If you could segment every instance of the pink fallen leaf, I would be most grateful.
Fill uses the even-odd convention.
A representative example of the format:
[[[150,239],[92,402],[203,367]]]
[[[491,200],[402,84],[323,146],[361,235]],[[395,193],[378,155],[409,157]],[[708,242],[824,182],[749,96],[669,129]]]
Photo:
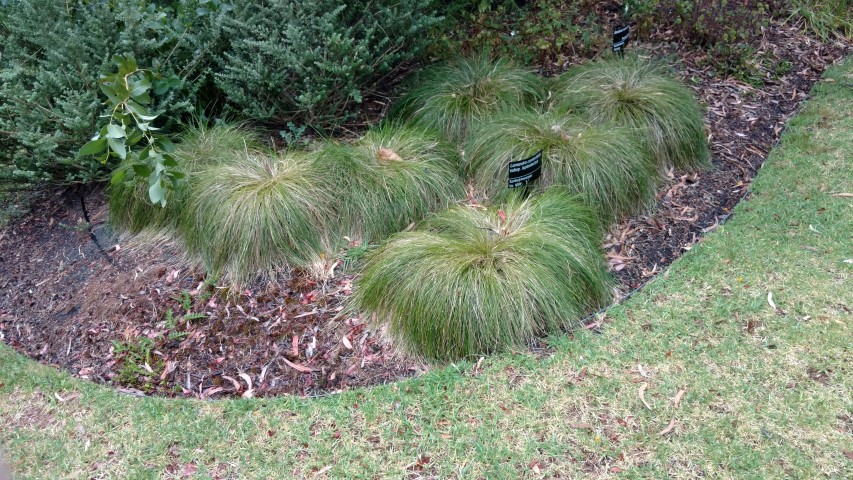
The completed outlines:
[[[686,388],[681,388],[677,393],[674,398],[673,400],[673,404],[675,408],[679,408],[681,402],[685,393],[687,392]]]
[[[315,371],[317,370],[306,366],[294,363],[285,358],[281,358],[287,365],[296,370],[305,373],[310,373]]]
[[[247,390],[252,390],[253,387],[251,378],[248,374],[244,373],[239,373],[238,376],[239,376],[245,380],[247,384]]]
[[[354,349],[350,341],[346,335],[345,334],[342,338],[342,342],[345,347],[350,350]]]
[[[231,382],[237,392],[241,392],[242,388],[241,384],[234,378],[229,376],[224,375],[223,374],[221,378],[222,378]]]
[[[671,432],[674,428],[676,423],[676,420],[674,416],[669,423],[664,429],[657,433],[662,436],[667,434]]]

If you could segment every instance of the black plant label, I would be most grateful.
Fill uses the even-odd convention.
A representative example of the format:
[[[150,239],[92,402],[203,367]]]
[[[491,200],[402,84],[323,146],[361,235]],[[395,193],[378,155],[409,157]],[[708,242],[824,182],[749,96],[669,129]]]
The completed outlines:
[[[524,186],[540,177],[542,166],[542,150],[530,157],[522,160],[509,163],[508,174],[508,188],[516,188]]]
[[[630,33],[628,25],[618,27],[614,27],[612,32],[613,36],[613,41],[612,50],[614,53],[623,51],[629,40],[629,35]]]

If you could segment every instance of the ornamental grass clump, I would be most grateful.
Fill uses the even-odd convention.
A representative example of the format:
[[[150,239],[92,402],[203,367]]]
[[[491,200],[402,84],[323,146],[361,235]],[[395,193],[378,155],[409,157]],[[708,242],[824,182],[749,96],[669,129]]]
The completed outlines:
[[[380,241],[420,220],[432,212],[445,208],[465,196],[463,183],[457,172],[460,162],[456,149],[446,143],[417,130],[393,125],[383,125],[372,130],[354,144],[330,143],[316,153],[317,170],[322,172],[327,190],[334,193],[335,201],[331,211],[334,221],[329,222],[331,239],[338,240],[345,238],[367,242]]]
[[[540,99],[545,88],[540,77],[505,60],[492,61],[485,56],[474,58],[465,58],[430,68],[417,78],[417,85],[403,98],[394,115],[421,128],[431,129],[443,133],[447,139],[453,142],[461,142],[476,123],[507,108],[536,103]]]
[[[189,189],[193,189],[193,178],[199,169],[231,161],[238,152],[257,148],[260,142],[253,134],[237,125],[224,124],[213,126],[195,124],[187,127],[178,142],[174,156],[179,163],[178,170],[185,175],[184,180],[169,191],[165,208],[151,203],[147,190],[147,185],[135,178],[133,171],[134,162],[129,160],[122,163],[117,168],[126,170],[123,181],[110,185],[108,190],[110,221],[114,227],[135,234],[146,232],[154,234],[173,231],[181,221]]]
[[[588,115],[592,120],[600,122],[611,122],[638,129],[646,135],[661,166],[670,164],[678,168],[690,169],[709,166],[709,153],[704,130],[704,114],[692,91],[684,85],[665,74],[663,67],[634,58],[625,58],[594,62],[568,71],[557,79],[553,87],[555,104],[564,109]]]
[[[510,163],[528,158],[542,151],[541,177],[530,185],[541,187],[556,185],[566,186],[570,192],[579,194],[607,220],[637,211],[654,200],[659,173],[649,149],[633,129],[609,124],[592,125],[581,117],[559,114],[553,111],[541,112],[527,109],[507,112],[481,124],[471,135],[465,149],[476,188],[489,198],[498,199],[512,191],[508,187],[508,171]]]
[[[232,283],[240,283],[258,278],[270,278],[282,271],[295,267],[307,267],[317,259],[324,248],[323,236],[326,213],[330,207],[330,192],[321,188],[322,178],[309,155],[297,153],[285,153],[269,155],[245,150],[237,153],[230,161],[199,170],[194,179],[181,228],[189,254],[202,261],[208,271],[221,276]]]
[[[369,313],[408,351],[428,358],[450,360],[497,351],[508,347],[521,346],[534,337],[568,327],[609,300],[609,279],[605,269],[600,225],[594,212],[564,189],[552,189],[541,195],[523,200],[516,195],[503,207],[486,209],[458,206],[429,217],[418,230],[395,235],[368,259],[348,305],[349,310]]]

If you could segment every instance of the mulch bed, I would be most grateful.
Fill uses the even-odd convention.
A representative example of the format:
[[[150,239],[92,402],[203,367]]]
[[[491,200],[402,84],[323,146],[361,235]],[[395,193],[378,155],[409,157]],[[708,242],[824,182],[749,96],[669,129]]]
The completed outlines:
[[[363,319],[340,314],[342,300],[351,292],[353,276],[340,273],[320,284],[298,274],[285,282],[255,285],[240,293],[204,283],[204,275],[185,266],[173,245],[118,246],[107,230],[103,190],[47,192],[34,204],[31,212],[0,234],[0,339],[34,360],[66,369],[81,378],[114,385],[125,393],[214,398],[230,396],[316,395],[351,387],[383,383],[425,372],[430,366],[399,354],[380,332],[373,330]],[[789,119],[828,64],[845,56],[850,46],[841,42],[820,43],[808,38],[794,28],[776,25],[768,29],[758,49],[771,66],[760,88],[729,78],[719,78],[711,68],[702,68],[702,53],[663,43],[636,46],[654,57],[676,58],[675,67],[708,105],[708,124],[715,168],[704,172],[671,172],[668,184],[660,191],[658,205],[652,213],[629,219],[614,227],[605,240],[610,267],[618,281],[623,295],[645,283],[727,218],[744,194]],[[775,76],[780,64],[791,66],[784,75]]]

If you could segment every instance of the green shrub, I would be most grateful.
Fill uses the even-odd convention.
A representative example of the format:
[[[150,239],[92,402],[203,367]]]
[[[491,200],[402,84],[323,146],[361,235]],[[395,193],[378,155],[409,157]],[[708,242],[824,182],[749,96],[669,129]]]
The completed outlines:
[[[428,40],[426,33],[439,19],[430,10],[431,0],[389,0],[344,2],[339,0],[320,0],[305,2],[278,0],[255,1],[235,0],[233,13],[225,17],[222,35],[229,43],[220,59],[216,80],[229,102],[239,113],[267,121],[292,121],[306,123],[316,128],[335,127],[348,119],[365,97],[373,92],[378,82],[402,63],[416,56]]]
[[[331,203],[331,193],[321,188],[324,172],[318,170],[309,156],[298,153],[271,155],[239,149],[229,161],[201,168],[193,177],[180,229],[190,255],[201,260],[209,272],[220,276],[226,281],[238,284],[258,278],[271,277],[289,268],[309,266],[324,249],[323,240],[324,222]]]
[[[193,111],[206,79],[204,67],[210,52],[212,30],[206,26],[212,15],[197,15],[197,2],[186,0],[169,2],[169,6],[135,0],[78,0],[74,1],[30,0],[14,0],[0,6],[3,16],[0,34],[0,157],[6,161],[0,167],[0,180],[30,183],[45,181],[64,183],[84,182],[103,177],[115,166],[77,155],[80,147],[105,124],[98,85],[99,74],[113,71],[112,58],[115,54],[132,53],[142,65],[154,67],[173,81],[173,91],[156,98],[158,105],[169,105],[170,111],[179,113]]]
[[[387,327],[399,344],[411,352],[435,359],[455,359],[522,345],[533,337],[569,326],[609,299],[609,282],[600,245],[601,231],[594,214],[576,199],[560,188],[524,201],[514,198],[502,208],[485,210],[469,207],[456,207],[431,217],[416,231],[399,234],[370,256],[347,307],[373,315],[379,324]]]
[[[327,191],[335,192],[334,221],[330,223],[333,238],[339,239],[345,236],[370,242],[384,240],[389,234],[397,232],[420,220],[430,213],[443,208],[464,197],[464,186],[458,174],[460,162],[458,152],[449,145],[417,130],[389,124],[375,128],[354,144],[330,143],[317,153],[317,168],[327,180]]]
[[[646,134],[659,161],[663,164],[671,164],[678,168],[693,168],[709,166],[709,152],[704,129],[704,114],[693,92],[681,83],[666,75],[662,67],[636,59],[625,58],[594,62],[568,71],[555,82],[554,88],[555,102],[560,108],[587,115],[596,122],[611,122],[638,129]]]
[[[704,48],[707,61],[727,72],[747,77],[753,75],[749,62],[754,53],[753,45],[762,34],[762,28],[768,27],[772,12],[781,11],[782,4],[789,0],[740,0],[736,1],[724,0],[627,0],[628,11],[639,30],[638,34],[643,35],[654,30],[674,32],[683,43]]]
[[[525,64],[534,63],[545,66],[550,65],[562,66],[573,56],[592,57],[609,46],[610,32],[606,28],[608,19],[606,11],[602,16],[601,3],[595,0],[532,0],[521,2],[510,0],[493,1],[462,1],[444,2],[441,13],[447,18],[444,27],[436,32],[435,39],[428,52],[442,59],[468,52],[490,51]]]
[[[490,198],[500,197],[512,191],[507,188],[509,163],[527,158],[542,150],[542,177],[531,185],[541,186],[566,185],[571,192],[579,194],[608,220],[640,209],[653,201],[658,177],[658,173],[652,153],[633,129],[610,124],[592,125],[580,117],[560,114],[552,111],[519,110],[507,112],[483,124],[471,134],[465,149],[476,188]]]
[[[474,58],[464,58],[445,64],[430,67],[415,79],[414,87],[396,107],[393,115],[418,127],[442,132],[450,141],[461,142],[467,131],[486,118],[508,108],[533,103],[540,98],[544,88],[542,80],[531,72],[517,67],[502,59],[493,62],[484,55]]]
[[[147,185],[134,181],[131,161],[122,162],[117,169],[126,171],[127,180],[110,185],[108,190],[110,221],[114,227],[136,234],[141,232],[174,234],[183,217],[189,190],[193,188],[195,177],[199,170],[209,167],[228,163],[242,152],[258,150],[259,142],[250,131],[243,129],[237,125],[222,124],[214,126],[207,126],[201,123],[189,124],[182,134],[174,154],[179,163],[179,171],[186,175],[186,181],[179,183],[180,187],[169,191],[167,206],[163,208],[150,202]]]

